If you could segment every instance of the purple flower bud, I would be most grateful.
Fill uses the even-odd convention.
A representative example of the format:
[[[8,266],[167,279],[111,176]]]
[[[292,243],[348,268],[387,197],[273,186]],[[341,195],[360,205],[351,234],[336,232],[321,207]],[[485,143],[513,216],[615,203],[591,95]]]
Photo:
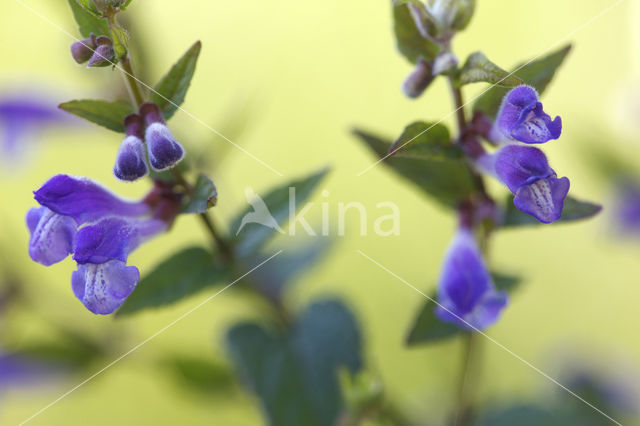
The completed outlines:
[[[127,136],[123,141],[119,149],[114,169],[114,175],[119,179],[125,181],[134,181],[148,175],[148,169],[146,164],[143,139],[143,122],[142,117],[136,114],[132,114],[125,118],[125,127]]]
[[[431,64],[421,59],[416,63],[416,67],[412,73],[408,76],[403,85],[403,90],[406,96],[410,98],[418,98],[426,89],[434,79],[431,68]]]
[[[28,211],[26,219],[28,228],[31,235],[29,243],[29,255],[34,261],[46,266],[50,266],[63,260],[72,252],[73,241],[76,234],[77,222],[72,218],[57,214],[45,207],[33,208]]]
[[[93,222],[107,216],[115,215],[122,216],[140,216],[150,213],[149,206],[143,202],[134,202],[121,199],[97,183],[87,178],[73,177],[66,175],[56,175],[48,181],[38,190],[34,192],[36,201],[61,215],[72,217],[79,225],[89,222]]]
[[[437,306],[435,312],[437,317],[442,321],[456,324],[467,330],[484,330],[495,323],[508,302],[508,298],[505,292],[496,291],[489,272],[486,267],[473,235],[469,229],[462,228],[458,232],[446,254],[438,286],[438,301],[441,306]]]
[[[185,152],[180,143],[176,141],[165,123],[160,110],[157,105],[150,103],[144,103],[140,109],[140,113],[143,117],[146,125],[145,139],[147,146],[150,164],[153,169],[157,171],[165,170],[174,166],[184,158]]]
[[[140,279],[139,270],[133,266],[128,266],[123,262],[116,259],[102,264],[83,264],[78,266],[78,270],[73,272],[71,281],[74,294],[85,306],[88,310],[95,314],[105,315],[113,313],[133,291]]]
[[[561,117],[557,117],[552,121],[550,116],[543,111],[543,105],[539,102],[537,92],[531,87],[523,85],[515,88],[508,93],[503,100],[490,138],[497,142],[505,139],[518,141],[530,144],[544,143],[550,140],[560,138],[562,127]]]
[[[95,35],[91,34],[91,37],[74,43],[71,46],[71,53],[73,58],[78,64],[82,64],[90,60],[93,55],[96,48],[97,48],[96,39]]]
[[[113,43],[108,37],[104,36],[100,36],[96,38],[96,48],[88,64],[88,67],[105,67],[113,64],[113,62],[115,59],[115,52],[113,48]]]
[[[570,185],[569,179],[565,177],[558,179],[554,170],[550,168],[547,158],[543,152],[537,148],[512,144],[501,147],[495,154],[481,158],[479,162],[481,168],[497,177],[500,181],[506,185],[514,195],[514,204],[518,209],[533,216],[541,222],[546,223],[554,222],[561,217],[564,206],[564,201],[568,193]]]

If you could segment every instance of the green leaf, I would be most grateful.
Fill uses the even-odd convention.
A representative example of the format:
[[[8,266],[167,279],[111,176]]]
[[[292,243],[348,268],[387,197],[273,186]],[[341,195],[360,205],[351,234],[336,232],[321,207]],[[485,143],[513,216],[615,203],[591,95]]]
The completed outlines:
[[[188,213],[197,214],[206,212],[210,208],[216,205],[218,193],[213,181],[206,175],[201,173],[198,177],[193,194],[181,211],[184,213]]]
[[[172,117],[177,109],[184,101],[188,89],[195,71],[196,65],[201,49],[201,42],[197,41],[177,62],[155,87],[155,92],[151,92],[151,101],[157,104],[163,112],[165,119]]]
[[[101,35],[110,36],[109,26],[106,19],[96,16],[84,8],[75,0],[68,0],[69,6],[70,6],[81,35],[86,38],[89,38],[92,33],[97,36]]]
[[[529,85],[533,87],[542,95],[545,90],[571,50],[572,46],[568,45],[563,48],[544,57],[515,68],[515,75]],[[477,99],[474,105],[474,111],[482,111],[491,117],[495,117],[500,107],[502,100],[509,89],[497,87],[493,87]]]
[[[441,124],[434,124],[422,122],[416,122],[407,126],[398,140],[393,143],[388,152],[395,157],[417,158],[428,160],[438,160],[461,159],[463,155],[460,149],[452,144],[451,138],[447,127]]]
[[[463,68],[461,69],[457,78],[457,85],[459,86],[479,82],[487,82],[502,87],[512,88],[525,83],[519,78],[510,74],[490,61],[482,52],[475,52],[469,56]]]
[[[457,326],[451,323],[444,322],[437,318],[435,314],[436,304],[428,299],[423,305],[407,337],[406,342],[408,346],[413,346],[419,344],[432,343],[444,341],[466,332]],[[436,300],[435,292],[430,295],[431,299]]]
[[[97,7],[93,0],[75,0],[77,3],[87,11],[92,14],[96,16],[100,16],[100,12]]]
[[[229,278],[229,272],[226,268],[216,264],[211,253],[201,247],[192,247],[183,250],[165,260],[150,273],[145,276],[139,283],[136,288],[117,312],[117,316],[126,316],[150,308],[156,308],[168,305],[199,292]]]
[[[130,103],[122,101],[111,102],[100,100],[74,100],[58,105],[61,109],[91,122],[99,125],[116,132],[125,133],[124,120],[126,116],[133,113]]]
[[[173,356],[162,360],[161,365],[162,371],[168,371],[179,384],[189,389],[199,393],[210,394],[218,394],[227,393],[234,390],[235,384],[233,374],[227,366],[210,358],[192,356]]]
[[[438,300],[435,291],[430,294],[431,300],[426,300],[413,324],[406,340],[408,346],[431,343],[437,343],[445,341],[468,332],[453,324],[444,322],[437,318],[435,314],[436,305],[432,300]],[[491,274],[495,287],[498,291],[505,291],[510,294],[516,290],[521,282],[521,278],[516,276],[496,272],[492,272]]]
[[[256,195],[250,187],[245,190],[248,201],[253,201],[260,211],[255,210],[253,205],[244,210],[232,221],[231,232],[235,234],[234,244],[239,255],[244,256],[256,253],[274,236],[279,232],[285,232],[280,229],[310,197],[329,170],[323,169],[308,176],[280,186],[272,190],[264,196]],[[244,217],[251,213],[260,213],[265,211],[261,208],[265,206],[269,214],[262,217],[264,225],[259,223],[246,223],[242,227]],[[290,197],[290,192],[295,192],[295,199]]]
[[[580,201],[570,196],[566,196],[565,203],[561,218],[552,224],[560,224],[592,218],[602,210],[602,206],[593,203]],[[516,208],[513,202],[513,196],[509,194],[506,205],[506,209],[501,227],[504,228],[539,225],[547,225],[540,222],[532,216],[522,212]]]
[[[440,47],[435,43],[423,37],[420,33],[413,18],[412,17],[407,2],[403,2],[403,4],[393,5],[394,27],[398,50],[411,62],[415,64],[421,58],[429,62],[433,61],[440,51]],[[424,8],[424,5],[417,6]]]
[[[404,178],[414,184],[430,197],[444,206],[456,208],[461,200],[470,196],[475,190],[474,178],[469,167],[463,158],[455,158],[457,154],[453,154],[455,147],[451,146],[451,150],[445,150],[430,158],[426,156],[422,158],[410,158],[396,155],[386,158],[382,163]],[[368,147],[373,151],[377,158],[384,158],[390,150],[391,143],[370,133],[358,130],[353,132],[361,138]],[[428,126],[425,122],[418,125],[411,125],[405,132],[405,138],[421,127]],[[413,152],[426,152],[425,147],[416,146]]]
[[[267,418],[266,424],[282,426],[319,426],[334,425],[344,408],[337,371],[343,366],[354,374],[362,368],[361,342],[362,338],[353,314],[340,301],[325,301],[315,303],[306,309],[285,334],[265,329],[261,324],[247,323],[232,327],[227,336],[227,344],[232,359],[241,378],[260,400]]]

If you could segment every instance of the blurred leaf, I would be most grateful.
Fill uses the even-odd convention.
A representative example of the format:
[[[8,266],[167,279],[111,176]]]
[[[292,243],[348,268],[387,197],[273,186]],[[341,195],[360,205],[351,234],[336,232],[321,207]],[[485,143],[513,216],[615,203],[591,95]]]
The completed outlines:
[[[406,127],[399,139],[395,141],[389,149],[389,153],[396,157],[418,158],[428,160],[436,160],[459,159],[463,157],[463,154],[459,148],[452,144],[450,135],[447,127],[443,125],[421,122],[414,122]]]
[[[497,85],[497,86],[510,88],[525,84],[522,80],[515,76],[511,75],[506,71],[496,65],[492,62],[481,52],[475,52],[469,56],[463,67],[459,72],[456,82],[458,86],[479,82],[485,82]]]
[[[125,132],[124,123],[125,117],[133,112],[130,102],[121,101],[111,102],[100,100],[73,100],[59,105],[59,108],[93,123],[97,124],[113,131],[123,133]]]
[[[70,329],[60,329],[53,339],[45,341],[39,341],[22,345],[17,353],[18,356],[47,364],[76,369],[83,369],[87,368],[94,362],[107,354],[107,350],[98,343],[85,335]]]
[[[559,224],[587,219],[595,216],[602,210],[602,206],[593,203],[580,201],[570,196],[566,196],[565,203],[561,218],[552,224]],[[506,209],[501,227],[506,228],[536,225],[547,225],[540,222],[534,217],[522,212],[516,208],[513,202],[513,196],[509,194],[506,205]]]
[[[78,4],[82,6],[85,10],[97,16],[101,13],[100,12],[96,6],[93,0],[75,0]]]
[[[210,208],[216,205],[218,192],[213,182],[207,175],[201,173],[198,177],[193,194],[187,204],[183,207],[182,212],[187,213],[197,214],[206,212]]]
[[[80,34],[84,37],[89,38],[92,32],[97,36],[101,35],[110,36],[109,26],[106,19],[95,16],[91,13],[83,8],[76,0],[68,0],[69,6],[70,6],[75,20],[78,25]]]
[[[572,422],[566,423],[567,419],[558,418],[557,416],[543,408],[533,405],[523,403],[505,407],[501,409],[493,408],[482,414],[476,422],[475,426],[511,426],[515,425],[522,426],[537,426],[541,425],[550,426],[570,426],[576,424]]]
[[[312,304],[292,326],[288,334],[283,335],[270,331],[255,323],[246,323],[235,326],[228,333],[227,342],[232,359],[242,379],[261,401],[270,425],[285,426],[319,426],[334,425],[343,408],[338,373],[339,367],[346,367],[354,374],[362,367],[361,336],[353,314],[340,301],[324,301]]]
[[[558,69],[563,63],[566,57],[571,50],[572,46],[568,45],[561,49],[544,57],[531,62],[519,69],[521,66],[516,67],[515,75],[529,85],[533,87],[542,95]],[[474,105],[473,111],[482,111],[491,117],[495,117],[500,107],[502,100],[509,90],[504,88],[497,87],[493,87],[478,98]]]
[[[327,253],[332,246],[333,241],[327,238],[313,238],[310,243],[286,250],[271,261],[263,265],[260,269],[260,279],[256,281],[248,280],[251,285],[258,286],[259,293],[275,301],[281,300],[283,291],[304,273],[316,265]],[[250,258],[242,259],[248,266],[257,264],[256,259]],[[261,254],[261,258],[266,257]]]
[[[431,159],[425,158],[405,158],[395,155],[387,158],[381,162],[409,181],[410,181],[433,199],[437,201],[442,205],[448,207],[457,207],[461,199],[468,198],[475,190],[472,172],[464,159],[447,158],[442,151],[438,156]],[[377,158],[384,158],[391,147],[390,142],[366,132],[355,129],[354,133],[361,138],[370,149],[375,153]],[[456,149],[452,146],[451,150],[444,151],[449,155]],[[419,149],[425,152],[424,146]]]
[[[151,93],[151,101],[158,105],[163,112],[166,121],[173,116],[177,109],[184,101],[188,89],[195,71],[196,65],[201,49],[201,42],[197,41],[177,62],[155,87],[155,91]]]
[[[194,391],[207,394],[218,393],[227,393],[235,388],[235,383],[234,376],[227,366],[210,359],[191,356],[174,356],[163,360],[162,365],[163,371],[167,371],[182,385]]]
[[[468,332],[454,324],[441,321],[435,314],[436,304],[431,300],[438,300],[435,291],[430,294],[430,299],[425,302],[411,328],[408,336],[406,340],[408,346],[412,346],[424,344],[438,343]],[[521,278],[519,277],[496,272],[492,272],[491,275],[497,291],[505,291],[510,294],[515,291],[521,282]]]
[[[421,57],[428,62],[432,62],[440,51],[440,47],[433,42],[425,38],[421,35],[411,14],[408,6],[405,1],[404,4],[393,5],[394,27],[398,50],[411,62],[415,64]],[[415,5],[424,9],[424,5]],[[417,2],[410,2],[415,4]]]
[[[228,278],[229,272],[226,268],[216,264],[211,253],[201,247],[192,247],[183,250],[163,261],[151,272],[141,279],[136,288],[117,312],[117,316],[124,316],[150,308],[157,308],[171,304],[221,282]]]
[[[585,159],[589,164],[591,170],[596,171],[603,177],[611,181],[640,180],[640,175],[638,172],[638,168],[634,163],[634,159],[615,151],[610,144],[603,143],[602,140],[611,137],[608,135],[603,135],[600,139],[592,134],[580,139],[592,138],[592,142],[588,143],[582,143],[581,146]]]
[[[249,187],[245,192],[247,197],[252,199],[261,210],[257,212],[252,205],[244,210],[231,222],[231,232],[235,232],[235,240],[234,244],[239,255],[244,256],[257,252],[278,232],[276,227],[282,226],[310,197],[329,170],[323,169],[308,176],[277,187],[262,197],[256,194]],[[241,228],[247,214],[265,214],[258,219],[265,219],[265,225],[256,223],[247,223]],[[295,202],[289,195],[291,187],[295,189]],[[264,206],[269,211],[264,211]]]

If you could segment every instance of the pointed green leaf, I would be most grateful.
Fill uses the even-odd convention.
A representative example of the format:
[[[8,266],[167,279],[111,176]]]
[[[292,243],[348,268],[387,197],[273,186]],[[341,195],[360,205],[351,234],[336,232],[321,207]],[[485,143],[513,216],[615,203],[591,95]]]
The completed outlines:
[[[186,52],[170,70],[166,76],[156,85],[155,90],[151,95],[151,101],[157,104],[163,112],[166,120],[172,117],[177,109],[184,101],[188,89],[195,71],[197,62],[201,49],[201,42],[198,41]]]
[[[229,367],[220,362],[207,357],[191,356],[173,356],[162,360],[160,367],[162,371],[165,371],[171,374],[177,383],[190,390],[207,395],[216,394],[228,393],[235,390],[236,386],[233,374]]]
[[[122,101],[111,102],[100,100],[74,100],[58,105],[61,109],[91,122],[99,125],[116,132],[125,133],[124,120],[126,116],[133,113],[133,110],[130,103]]]
[[[559,67],[561,66],[571,50],[572,46],[568,45],[563,48],[546,56],[515,68],[515,75],[529,85],[533,87],[542,95],[554,76]],[[493,87],[477,99],[474,105],[474,111],[482,111],[491,117],[495,117],[500,107],[502,100],[509,89],[497,87]]]
[[[402,2],[404,3],[393,6],[394,28],[398,50],[412,63],[417,63],[418,59],[422,58],[429,62],[433,61],[441,49],[437,44],[423,37],[418,29],[409,9],[407,2]],[[424,8],[424,5],[415,6]]]
[[[100,16],[100,12],[97,7],[93,0],[74,0],[87,11],[92,14],[96,16]]]
[[[436,160],[461,159],[463,155],[460,149],[452,144],[451,138],[447,127],[441,124],[434,124],[423,122],[416,122],[407,126],[398,140],[393,143],[388,152],[395,157],[417,158],[428,160]]]
[[[267,418],[265,424],[283,426],[318,426],[335,425],[344,408],[338,376],[339,369],[343,367],[353,374],[362,369],[362,337],[353,314],[339,301],[324,301],[315,303],[306,309],[285,333],[272,331],[257,323],[246,323],[234,326],[227,335],[227,345],[235,367],[246,386],[259,398]]]
[[[215,263],[212,253],[200,247],[192,247],[183,250],[166,259],[152,271],[142,278],[135,289],[116,313],[117,317],[133,314],[149,308],[157,308],[172,304],[184,298],[195,294],[206,288],[227,280],[231,274],[226,268]]]
[[[193,194],[181,211],[185,213],[197,214],[206,212],[210,208],[216,205],[218,193],[216,188],[212,180],[204,174],[200,174],[196,183]]]
[[[580,201],[570,196],[567,196],[561,218],[552,224],[560,224],[592,218],[602,210],[602,206],[593,203]],[[523,226],[546,225],[540,222],[534,217],[522,212],[516,208],[513,202],[513,196],[510,195],[507,200],[506,209],[501,227],[504,228],[510,228]]]
[[[469,56],[463,67],[460,71],[457,80],[458,86],[479,82],[485,82],[497,85],[497,86],[510,88],[525,84],[522,80],[499,67],[492,62],[481,52],[475,52]]]
[[[466,198],[475,192],[474,179],[471,170],[463,158],[456,158],[455,147],[448,149],[441,149],[434,144],[434,151],[439,151],[437,155],[429,156],[424,154],[427,150],[417,144],[413,150],[414,154],[419,151],[423,157],[416,155],[412,157],[395,155],[385,158],[391,146],[390,142],[366,132],[356,130],[354,133],[361,138],[366,145],[372,150],[377,158],[384,158],[383,164],[418,187],[429,196],[444,206],[456,208],[461,200]],[[419,126],[410,126],[405,138],[412,134],[422,127],[424,129],[427,123],[423,123]]]
[[[70,6],[79,29],[80,34],[85,38],[89,38],[92,33],[97,36],[101,35],[110,36],[109,26],[106,19],[96,16],[84,8],[75,0],[68,0],[69,6]],[[92,4],[94,2],[87,2]]]
[[[323,169],[301,179],[295,180],[272,190],[264,196],[254,193],[253,188],[246,188],[245,193],[247,199],[252,205],[240,213],[232,223],[230,230],[235,234],[234,244],[239,255],[243,256],[258,252],[269,240],[279,232],[284,233],[281,228],[310,197],[329,170]],[[258,223],[247,220],[257,214]]]

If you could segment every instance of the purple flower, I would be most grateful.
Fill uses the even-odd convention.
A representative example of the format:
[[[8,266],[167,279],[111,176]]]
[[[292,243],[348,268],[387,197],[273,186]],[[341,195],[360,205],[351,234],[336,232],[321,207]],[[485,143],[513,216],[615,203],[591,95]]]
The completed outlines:
[[[161,112],[157,105],[150,103],[145,103],[140,108],[140,113],[144,120],[146,126],[145,139],[147,145],[149,160],[152,168],[157,171],[165,170],[174,166],[183,159],[185,152],[180,143],[176,141],[171,132],[166,125]]]
[[[17,93],[13,95],[6,95],[0,98],[0,129],[2,129],[1,140],[2,149],[4,153],[3,157],[8,157],[11,161],[10,165],[15,162],[15,157],[39,131],[45,126],[67,123],[66,117],[50,103],[40,96],[33,96],[23,93]]]
[[[459,230],[446,254],[438,286],[438,301],[440,305],[435,308],[436,316],[442,321],[456,324],[467,330],[485,330],[499,319],[501,313],[508,303],[508,298],[505,292],[496,291],[491,277],[478,248],[474,237],[469,229],[464,228]]]
[[[537,148],[513,144],[501,147],[495,154],[482,156],[478,162],[479,167],[484,171],[496,177],[509,188],[514,195],[514,204],[520,210],[533,216],[541,222],[546,223],[554,222],[561,217],[564,206],[564,201],[569,191],[570,181],[566,177],[558,178],[554,170],[550,168],[547,158],[543,152]]]
[[[114,169],[114,175],[119,179],[125,181],[134,181],[147,175],[148,173],[144,150],[144,143],[142,139],[144,136],[144,123],[141,116],[135,114],[125,117],[125,122],[126,136],[119,149]]]
[[[532,144],[544,143],[550,140],[559,138],[562,130],[562,123],[561,118],[557,117],[552,121],[550,116],[543,111],[543,105],[539,101],[538,93],[531,87],[524,85],[512,89],[504,98],[491,134],[491,139],[497,142],[507,139]]]
[[[615,218],[617,227],[623,232],[640,232],[640,187],[638,184],[627,181],[620,184],[616,197]]]
[[[126,265],[129,254],[145,241],[166,230],[177,212],[175,200],[161,198],[162,194],[153,193],[143,201],[136,202],[123,200],[89,179],[57,175],[44,184],[35,194],[35,198],[43,207],[30,209],[27,215],[27,224],[31,234],[29,253],[33,260],[47,266],[63,260],[71,253],[79,268],[72,276],[72,288],[76,296],[94,314],[109,314],[119,307],[135,287],[141,276],[136,267]]]

